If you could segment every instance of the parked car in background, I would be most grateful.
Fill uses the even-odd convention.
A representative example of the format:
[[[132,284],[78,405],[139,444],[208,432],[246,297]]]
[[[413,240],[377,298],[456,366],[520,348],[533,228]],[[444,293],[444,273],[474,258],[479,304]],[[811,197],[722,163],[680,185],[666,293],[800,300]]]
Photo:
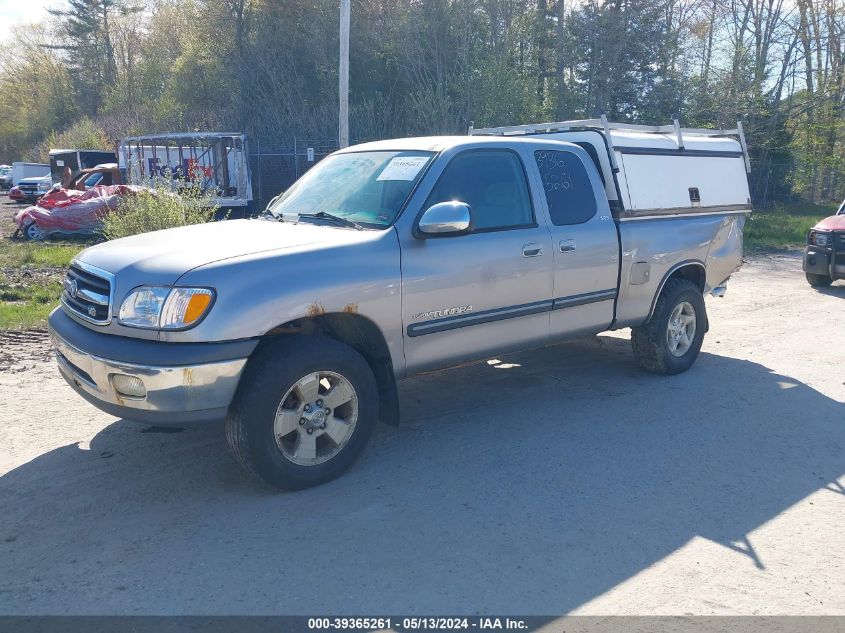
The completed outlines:
[[[750,207],[747,153],[741,130],[682,130],[678,124],[658,127],[611,124],[603,119],[477,130],[468,136],[395,139],[348,147],[321,161],[276,200],[261,219],[216,222],[144,234],[96,245],[80,253],[69,266],[59,307],[48,317],[60,373],[80,396],[113,416],[159,425],[226,420],[226,435],[234,455],[247,471],[279,488],[298,489],[324,482],[341,474],[362,451],[377,421],[399,423],[398,378],[599,332],[631,327],[634,358],[644,370],[669,376],[689,369],[696,359],[709,326],[703,295],[724,293],[726,281],[742,262],[742,229]],[[531,403],[526,403],[528,418],[520,432],[531,432]]]
[[[52,149],[49,154],[50,168],[53,183],[66,187],[68,183],[66,181],[68,177],[76,177],[81,171],[93,168],[105,163],[117,163],[117,154],[113,151],[69,149]]]
[[[20,233],[27,239],[38,240],[59,233],[67,235],[91,235],[101,230],[103,218],[118,207],[122,198],[137,193],[142,187],[122,185],[105,186],[95,185],[84,190],[55,188],[40,198],[36,204],[18,212],[14,219]]]
[[[24,199],[16,199],[17,202],[27,202],[31,204],[35,203],[39,198],[51,190],[53,186],[51,177],[48,173],[46,176],[25,178],[19,181],[16,188],[19,190]]]
[[[65,188],[80,191],[85,191],[98,186],[108,186],[124,184],[122,174],[118,167],[117,163],[105,163],[94,167],[82,170],[72,177]]]
[[[50,168],[49,164],[19,162],[12,163],[12,185],[17,186],[24,178],[42,177],[50,174]]]
[[[13,180],[13,171],[11,165],[0,165],[0,190],[6,190],[10,189],[13,185],[12,178]]]
[[[803,266],[808,283],[814,287],[825,287],[831,285],[836,279],[845,279],[845,201],[834,215],[826,218],[817,223],[808,233]]]
[[[29,240],[39,240],[57,233],[68,235],[88,235],[96,233],[101,229],[103,217],[119,207],[120,198],[137,192],[141,187],[123,185],[121,173],[116,163],[108,163],[81,170],[69,179],[65,188],[51,182],[50,175],[37,180],[37,186],[24,180],[19,187],[14,188],[12,198],[21,203],[28,202],[34,205],[16,214],[15,219],[19,233]]]

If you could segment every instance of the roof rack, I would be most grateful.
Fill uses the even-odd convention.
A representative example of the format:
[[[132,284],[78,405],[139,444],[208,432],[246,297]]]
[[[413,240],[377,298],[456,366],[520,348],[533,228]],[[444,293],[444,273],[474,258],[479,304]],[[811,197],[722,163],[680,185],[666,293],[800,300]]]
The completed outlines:
[[[246,135],[242,132],[183,132],[181,133],[169,133],[151,134],[136,136],[126,137],[120,140],[128,143],[129,141],[133,142],[146,141],[151,139],[158,140],[198,139],[202,140],[210,138],[229,138],[227,137],[239,138]]]
[[[658,126],[608,122],[604,114],[599,118],[511,126],[484,128],[474,128],[471,122],[468,133],[470,135],[514,136],[571,131],[585,129],[597,129],[605,133],[612,167],[617,169],[610,130],[634,131],[643,133],[662,134],[672,134],[676,136],[679,148],[684,150],[684,134],[691,136],[724,137],[737,136],[740,142],[747,173],[751,171],[749,157],[742,122],[738,120],[736,129],[681,128],[678,119],[674,119],[671,125]]]

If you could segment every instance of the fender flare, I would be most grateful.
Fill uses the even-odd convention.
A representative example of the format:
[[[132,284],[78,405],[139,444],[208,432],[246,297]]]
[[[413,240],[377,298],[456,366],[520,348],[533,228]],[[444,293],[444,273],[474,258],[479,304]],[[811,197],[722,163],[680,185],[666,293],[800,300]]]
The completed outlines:
[[[706,284],[706,265],[700,260],[691,259],[680,262],[671,267],[663,277],[653,297],[648,315],[644,322],[648,322],[653,316],[657,301],[661,294],[666,283],[671,276],[679,270],[688,266],[696,266],[700,268],[704,277]],[[703,288],[701,288],[702,292],[703,294]]]

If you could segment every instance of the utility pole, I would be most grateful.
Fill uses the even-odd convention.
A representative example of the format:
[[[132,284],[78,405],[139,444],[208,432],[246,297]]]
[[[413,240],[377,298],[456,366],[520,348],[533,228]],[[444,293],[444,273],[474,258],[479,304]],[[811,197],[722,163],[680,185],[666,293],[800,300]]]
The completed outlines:
[[[343,148],[349,146],[349,116],[348,111],[349,103],[348,99],[349,83],[349,45],[350,23],[350,0],[340,0],[340,39],[339,76],[339,146]]]

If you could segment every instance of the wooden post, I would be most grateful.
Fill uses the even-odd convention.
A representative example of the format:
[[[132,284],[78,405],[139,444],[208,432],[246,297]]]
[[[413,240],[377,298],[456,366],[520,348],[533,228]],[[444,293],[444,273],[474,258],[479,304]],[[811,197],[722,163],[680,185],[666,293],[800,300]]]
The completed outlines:
[[[339,147],[343,148],[349,146],[349,128],[348,101],[349,79],[349,44],[350,22],[350,0],[340,0],[340,45],[339,68]]]

